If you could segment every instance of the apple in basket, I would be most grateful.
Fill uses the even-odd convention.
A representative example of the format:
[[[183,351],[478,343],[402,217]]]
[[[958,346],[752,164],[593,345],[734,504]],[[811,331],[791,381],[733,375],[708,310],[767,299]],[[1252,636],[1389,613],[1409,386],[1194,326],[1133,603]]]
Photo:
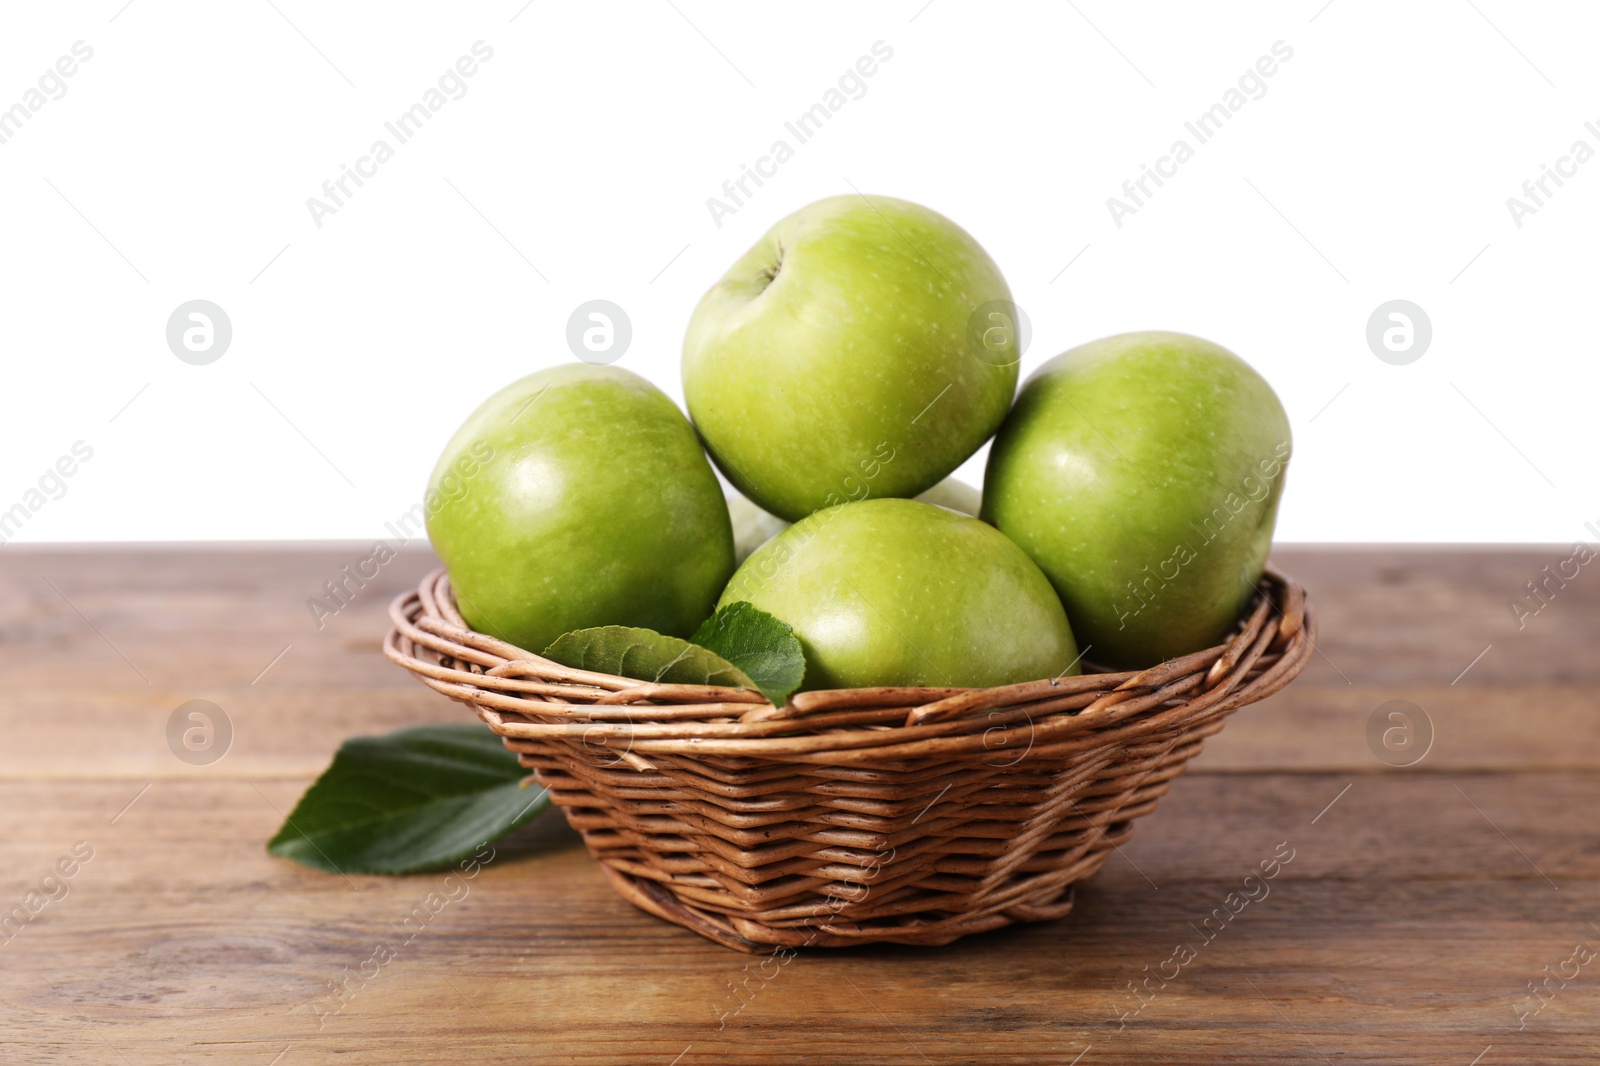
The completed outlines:
[[[430,478],[427,528],[434,547],[448,568],[459,610],[472,628],[537,653],[567,631],[602,625],[636,626],[685,637],[707,618],[734,567],[732,529],[722,490],[690,423],[669,398],[647,380],[620,368],[579,363],[548,368],[511,384],[484,402],[450,439]]]
[[[722,604],[746,601],[793,626],[806,658],[805,688],[815,689],[886,685],[986,687],[1077,673],[1078,655],[1068,620],[1044,573],[1014,544],[991,526],[955,511],[913,500],[887,498],[847,503],[812,514],[767,542],[743,563],[721,596]]]
[[[742,493],[768,512],[790,521],[851,498],[916,496],[952,472],[993,434],[1011,405],[1018,374],[1018,339],[1006,328],[975,329],[1016,318],[1000,269],[967,232],[932,210],[901,200],[852,194],[818,201],[777,222],[702,298],[691,316],[683,347],[682,372],[687,409],[721,471]]]
[[[1104,338],[1056,356],[1030,376],[994,443],[987,466],[982,514],[1033,558],[1055,586],[1088,659],[1115,667],[1139,668],[1215,645],[1225,637],[1255,593],[1269,550],[1291,448],[1288,418],[1270,385],[1240,357],[1211,342],[1175,332],[1141,332]]]

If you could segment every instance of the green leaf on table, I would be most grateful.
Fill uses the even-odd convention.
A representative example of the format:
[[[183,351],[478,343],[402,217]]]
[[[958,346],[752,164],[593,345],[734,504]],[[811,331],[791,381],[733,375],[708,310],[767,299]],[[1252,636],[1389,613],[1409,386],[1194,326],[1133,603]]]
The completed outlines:
[[[531,821],[550,804],[543,788],[521,786],[527,774],[498,738],[479,722],[410,728],[379,736],[351,738],[342,744],[328,769],[305,793],[267,848],[271,853],[320,870],[339,873],[404,874],[442,867],[473,855],[479,847]]]
[[[802,682],[806,666],[801,644],[789,625],[748,602],[741,601],[724,606],[702,625],[689,641],[715,653],[735,666],[752,679],[766,697],[776,706],[781,707]]]
[[[726,686],[756,690],[758,686],[749,676],[714,652],[679,638],[666,636],[649,629],[618,626],[605,626],[574,631],[562,635],[544,651],[544,657],[569,667],[616,675],[648,682]]]

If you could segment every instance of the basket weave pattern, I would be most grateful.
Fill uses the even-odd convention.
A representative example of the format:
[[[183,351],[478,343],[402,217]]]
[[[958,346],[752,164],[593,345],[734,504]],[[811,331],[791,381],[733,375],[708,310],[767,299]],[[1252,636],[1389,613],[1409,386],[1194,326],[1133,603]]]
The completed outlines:
[[[385,654],[435,689],[470,706],[549,791],[621,895],[641,908],[735,949],[752,952],[879,942],[935,945],[1016,922],[1057,919],[1073,907],[1073,884],[1094,874],[1234,710],[1277,692],[1302,670],[1315,645],[1315,618],[1301,587],[1269,571],[1249,612],[1226,643],[1139,672],[1095,673],[986,689],[888,688],[804,692],[777,709],[756,692],[720,687],[653,683],[569,668],[472,630],[462,621],[442,569],[393,603]]]

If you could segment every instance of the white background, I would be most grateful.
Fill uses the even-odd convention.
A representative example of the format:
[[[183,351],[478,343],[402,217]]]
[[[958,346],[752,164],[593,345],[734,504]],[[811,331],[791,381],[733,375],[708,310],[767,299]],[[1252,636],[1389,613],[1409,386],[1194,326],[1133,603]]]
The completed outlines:
[[[579,302],[604,297],[627,309],[635,335],[622,363],[680,398],[678,346],[695,299],[774,220],[811,200],[853,190],[918,200],[958,220],[996,257],[1035,329],[1023,372],[1060,350],[1115,331],[1163,327],[1201,334],[1239,351],[1274,384],[1291,416],[1297,443],[1278,531],[1280,541],[1565,541],[1594,538],[1597,353],[1593,325],[1600,159],[1586,165],[1518,228],[1506,200],[1600,124],[1599,13],[1592,6],[1476,0],[1184,4],[906,2],[778,6],[663,0],[626,4],[327,5],[290,0],[8,6],[0,39],[0,108],[16,103],[80,39],[95,53],[1,150],[0,511],[12,505],[79,439],[95,454],[27,524],[18,540],[368,538],[417,501],[441,443],[482,398],[522,374],[569,359],[565,322]],[[1116,227],[1105,202],[1158,156],[1280,39],[1294,55],[1147,205]],[[320,229],[305,202],[356,158],[480,39],[494,57]],[[761,154],[880,39],[894,57],[720,229],[705,201]],[[1381,363],[1364,340],[1368,315],[1394,297],[1417,302],[1433,321],[1432,347],[1410,366]],[[221,304],[234,326],[231,348],[210,366],[181,363],[165,344],[168,315],[195,297]]]

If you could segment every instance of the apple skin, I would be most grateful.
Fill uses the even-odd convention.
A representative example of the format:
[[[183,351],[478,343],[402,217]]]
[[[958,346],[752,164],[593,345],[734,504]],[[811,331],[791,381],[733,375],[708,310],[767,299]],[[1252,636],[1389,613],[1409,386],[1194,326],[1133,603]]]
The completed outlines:
[[[568,630],[613,624],[648,628],[672,635],[689,636],[707,616],[734,566],[732,532],[722,490],[691,425],[668,396],[640,376],[616,367],[577,363],[541,370],[497,392],[471,415],[447,444],[430,479],[427,530],[448,570],[463,617],[473,628],[538,654]],[[487,448],[492,457],[474,469]]]
[[[977,308],[1012,298],[999,269],[972,237],[938,213],[902,200],[852,195],[820,200],[779,221],[702,297],[691,318],[683,347],[682,368],[687,407],[716,464],[737,489],[764,509],[791,522],[824,507],[863,497],[911,497],[933,486],[971,456],[999,427],[1014,395],[1018,373],[1015,337],[987,352],[968,338]]]
[[[1076,673],[1078,654],[1067,618],[1045,575],[1013,542],[980,520],[915,500],[887,498],[847,503],[812,514],[763,545],[735,572],[718,606],[745,600],[793,626],[806,655],[805,689],[870,687],[884,685],[986,687]]]
[[[988,456],[982,516],[1010,537],[1040,565],[1058,592],[1088,660],[1121,668],[1141,668],[1217,644],[1226,636],[1253,595],[1266,563],[1292,445],[1288,418],[1269,384],[1243,360],[1217,344],[1176,332],[1139,332],[1104,338],[1059,355],[1031,374]]]
[[[791,524],[763,510],[743,495],[736,494],[727,500],[734,533],[736,562],[741,563],[760,546]],[[981,495],[978,490],[951,476],[914,498],[919,500],[975,517],[980,513]]]

